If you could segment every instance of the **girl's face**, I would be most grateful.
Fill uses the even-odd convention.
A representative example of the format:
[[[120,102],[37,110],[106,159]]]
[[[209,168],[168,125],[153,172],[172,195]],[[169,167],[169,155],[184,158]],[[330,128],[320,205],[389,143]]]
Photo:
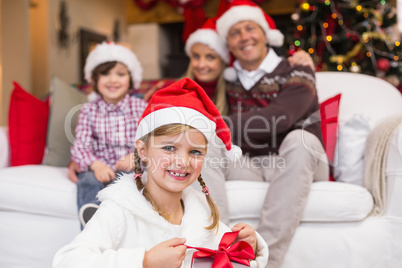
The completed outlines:
[[[207,142],[204,135],[196,129],[190,129],[175,135],[151,136],[146,145],[142,140],[137,140],[136,145],[138,153],[142,160],[146,162],[147,168],[147,190],[154,196],[162,196],[166,194],[181,193],[184,189],[192,184],[200,175],[204,159],[207,149]]]
[[[195,78],[202,82],[209,82],[217,80],[220,75],[224,69],[225,65],[223,61],[219,55],[212,49],[206,45],[199,43],[195,43],[191,48],[190,63],[191,69],[192,67],[193,74]]]
[[[97,84],[97,87],[104,100],[109,103],[116,104],[124,98],[128,91],[130,86],[130,76],[129,72],[127,68],[124,64],[118,62],[114,67],[104,74],[100,74]]]

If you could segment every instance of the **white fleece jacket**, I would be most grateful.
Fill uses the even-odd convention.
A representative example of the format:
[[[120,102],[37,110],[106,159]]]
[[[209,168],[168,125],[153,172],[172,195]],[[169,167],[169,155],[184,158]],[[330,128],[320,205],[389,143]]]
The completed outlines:
[[[210,225],[210,211],[204,195],[191,187],[184,189],[182,198],[186,209],[181,225],[173,225],[160,216],[138,190],[133,179],[132,175],[125,175],[99,193],[98,197],[102,202],[98,210],[82,232],[69,244],[60,249],[56,254],[53,261],[53,268],[105,268],[142,267],[143,260],[145,252],[161,242],[177,237],[184,237],[188,246],[202,247],[217,249],[222,236],[225,232],[229,232],[230,228],[220,222],[218,234],[213,230],[207,230],[203,228]],[[268,260],[268,246],[257,232],[258,246],[257,258],[251,262],[251,267],[265,267]],[[192,254],[196,250],[188,249],[182,267],[191,267]]]

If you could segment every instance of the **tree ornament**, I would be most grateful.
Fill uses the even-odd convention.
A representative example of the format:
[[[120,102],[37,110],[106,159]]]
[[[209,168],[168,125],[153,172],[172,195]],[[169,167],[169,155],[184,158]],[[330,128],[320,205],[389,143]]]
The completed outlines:
[[[388,59],[384,58],[379,58],[381,59],[378,59],[377,63],[377,67],[379,70],[387,72],[389,70],[390,66],[390,61]]]

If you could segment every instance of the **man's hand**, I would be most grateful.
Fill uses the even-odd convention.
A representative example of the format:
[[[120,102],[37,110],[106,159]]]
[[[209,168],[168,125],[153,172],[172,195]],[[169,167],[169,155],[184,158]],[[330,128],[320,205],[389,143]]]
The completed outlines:
[[[288,57],[289,64],[292,66],[299,65],[304,66],[308,66],[314,71],[315,71],[315,67],[314,62],[310,54],[303,50],[297,50],[292,56]]]
[[[72,182],[77,183],[78,180],[77,173],[81,173],[81,170],[78,164],[71,160],[68,166],[68,180],[69,178]]]
[[[90,170],[92,170],[97,180],[105,184],[109,183],[111,181],[115,178],[115,171],[101,161],[94,161],[90,166]]]

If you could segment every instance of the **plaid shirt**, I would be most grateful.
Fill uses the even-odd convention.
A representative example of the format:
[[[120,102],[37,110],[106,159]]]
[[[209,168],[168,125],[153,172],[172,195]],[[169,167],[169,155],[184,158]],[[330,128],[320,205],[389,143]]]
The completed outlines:
[[[133,152],[135,143],[135,135],[137,128],[138,121],[148,103],[143,100],[127,94],[117,105],[106,103],[100,96],[93,102],[87,103],[81,108],[76,129],[76,135],[74,143],[71,149],[71,156],[73,161],[79,164],[82,171],[87,171],[92,163],[98,160],[106,164],[113,169],[117,161],[132,152]]]

